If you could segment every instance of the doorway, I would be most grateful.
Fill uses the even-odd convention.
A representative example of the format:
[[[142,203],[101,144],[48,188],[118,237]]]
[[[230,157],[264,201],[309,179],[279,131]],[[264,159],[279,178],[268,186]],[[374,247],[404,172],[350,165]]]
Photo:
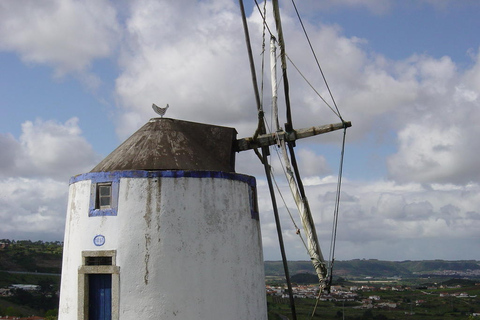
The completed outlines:
[[[89,320],[112,320],[112,274],[88,274],[89,288],[89,296],[88,300],[89,310]]]

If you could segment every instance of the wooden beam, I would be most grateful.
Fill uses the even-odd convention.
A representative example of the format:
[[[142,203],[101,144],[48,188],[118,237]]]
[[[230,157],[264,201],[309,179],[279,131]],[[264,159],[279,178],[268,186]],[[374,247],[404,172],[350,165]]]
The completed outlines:
[[[307,128],[300,129],[289,132],[282,131],[268,134],[259,135],[255,141],[252,137],[243,138],[236,141],[235,151],[239,152],[243,151],[277,144],[278,136],[288,142],[292,142],[296,140],[321,134],[345,128],[351,127],[351,121],[345,121],[347,122],[326,125]]]

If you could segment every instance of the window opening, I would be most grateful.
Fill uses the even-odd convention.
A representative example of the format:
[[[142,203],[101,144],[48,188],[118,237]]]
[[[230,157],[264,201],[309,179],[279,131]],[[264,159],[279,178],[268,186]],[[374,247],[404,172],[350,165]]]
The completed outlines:
[[[111,208],[112,202],[112,184],[110,183],[101,183],[97,184],[97,209],[106,209]]]
[[[251,215],[253,219],[259,220],[259,213],[257,195],[257,191],[255,186],[250,186],[249,191],[249,195],[250,205]]]
[[[87,256],[89,257],[85,257],[85,265],[89,266],[104,265],[112,265],[112,257],[110,256],[104,257],[100,256],[96,257]]]
[[[89,207],[89,217],[102,216],[116,216],[118,209],[119,184],[119,180],[105,181],[107,179],[101,179],[101,181],[97,181],[93,180],[91,186],[90,200]]]

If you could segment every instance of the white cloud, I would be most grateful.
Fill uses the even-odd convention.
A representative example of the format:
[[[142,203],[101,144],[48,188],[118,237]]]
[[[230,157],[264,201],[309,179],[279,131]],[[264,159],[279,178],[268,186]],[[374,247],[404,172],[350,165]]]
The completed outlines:
[[[0,218],[2,222],[0,225],[0,232],[4,238],[14,239],[51,240],[62,240],[65,222],[65,212],[67,203],[68,185],[66,182],[59,182],[48,178],[42,179],[12,178],[8,178],[0,181]]]
[[[0,148],[3,150],[0,154],[0,174],[10,172],[12,175],[16,169],[16,163],[21,156],[21,152],[22,152],[20,144],[16,141],[12,134],[0,134]]]
[[[90,65],[92,60],[107,57],[112,54],[119,38],[119,26],[116,20],[116,12],[111,3],[105,0],[92,1],[58,0],[39,1],[31,0],[21,0],[17,1],[1,1],[0,6],[0,50],[16,51],[26,63],[46,64],[53,67],[57,76],[61,76],[69,72],[84,72]]]
[[[312,150],[305,149],[301,149],[297,151],[297,155],[299,164],[302,169],[302,176],[322,176],[326,174],[331,172],[327,161],[323,155],[319,155],[315,154]]]
[[[476,92],[476,97],[478,97],[478,92],[480,89],[480,48],[478,48],[476,54],[471,50],[469,51],[470,57],[471,55],[473,62],[474,60],[474,64],[471,69],[470,69],[466,71],[464,76],[462,85],[466,87],[464,88],[470,91],[471,89],[475,94]]]
[[[330,10],[350,8],[355,9],[359,8],[366,9],[372,13],[376,15],[383,14],[390,11],[393,6],[394,2],[391,0],[305,0],[299,1],[296,5],[298,10],[307,15],[311,13],[315,10],[325,10],[330,9]]]
[[[455,87],[455,91],[454,98],[457,103],[468,102],[473,102],[477,100],[478,98],[478,93],[472,90],[467,89],[462,85]]]
[[[469,251],[478,241],[477,233],[480,226],[480,215],[478,209],[480,198],[480,185],[474,184],[463,187],[443,185],[427,189],[418,184],[402,185],[380,182],[361,185],[359,182],[345,181],[343,185],[343,193],[340,208],[337,251],[337,259],[386,257],[393,260],[412,259],[432,259],[436,258],[457,259],[478,259],[475,252]],[[330,241],[334,203],[335,182],[329,183],[325,181],[307,186],[306,190],[312,212],[317,225],[317,230],[324,254],[328,252]],[[276,233],[270,205],[263,203],[260,208],[261,212],[262,234],[269,254],[268,259],[279,259]],[[300,240],[294,234],[295,230],[283,204],[279,205],[282,226],[289,241],[287,244],[289,259],[305,259],[306,255]],[[458,243],[462,240],[466,243],[453,254],[442,251],[442,247],[450,247],[452,243]],[[416,249],[402,248],[400,244],[416,245],[420,243]],[[297,212],[292,210],[293,218],[300,224]],[[289,192],[286,186],[282,186],[283,194],[287,197]],[[287,205],[293,209],[293,203],[288,200]],[[267,194],[260,195],[268,198]]]
[[[417,99],[404,105],[403,110],[396,111],[399,130],[397,134],[398,144],[398,151],[388,159],[389,175],[396,180],[402,182],[415,181],[423,183],[448,183],[465,184],[478,181],[480,177],[477,162],[475,158],[476,150],[480,150],[480,141],[476,138],[480,132],[475,120],[480,117],[480,102],[477,98],[480,92],[480,86],[476,83],[480,62],[477,58],[474,65],[463,73],[459,72],[452,61],[445,57],[437,60],[427,57],[417,58],[410,68],[415,68],[414,72],[410,71],[418,80]]]
[[[116,83],[116,93],[124,114],[120,118],[117,126],[119,134],[124,138],[130,134],[150,117],[154,116],[150,108],[152,101],[159,105],[171,104],[167,117],[232,126],[236,127],[241,136],[251,135],[256,127],[256,111],[240,17],[232,1],[189,2],[187,7],[184,2],[150,1],[135,1],[131,7],[131,15],[127,22],[126,42],[128,46],[124,47],[121,62],[123,71]],[[398,80],[384,69],[386,62],[380,58],[371,58],[361,47],[366,43],[363,39],[343,37],[338,27],[312,25],[310,37],[324,63],[324,68],[344,113],[361,118],[357,125],[363,133],[376,118],[366,121],[370,114],[378,115],[397,106],[402,101],[414,99],[411,82]],[[292,104],[295,108],[294,126],[301,127],[339,122],[290,65],[291,89]],[[309,80],[313,79],[316,86],[321,84],[319,71],[311,67],[314,63],[311,53],[305,50],[303,33],[293,17],[283,16],[283,21],[289,56]],[[256,64],[260,68],[261,38],[261,20],[256,11],[249,19],[250,32]],[[264,103],[267,113],[271,102],[266,92]],[[326,97],[326,88],[319,90]],[[372,103],[371,97],[378,99],[376,103]],[[283,95],[278,99],[283,106]],[[268,83],[268,72],[265,76]],[[266,68],[269,64],[267,57]]]
[[[479,176],[476,154],[480,147],[478,123],[480,106],[480,55],[471,51],[472,65],[462,69],[449,57],[436,58],[415,54],[402,61],[396,61],[369,51],[368,40],[343,36],[341,28],[304,21],[345,120],[353,121],[347,140],[353,144],[368,137],[380,143],[391,140],[382,138],[385,132],[397,138],[397,146],[384,146],[391,150],[387,163],[390,181],[344,181],[340,209],[338,258],[422,259],[427,258],[475,258],[480,218]],[[154,115],[150,107],[153,101],[158,105],[171,104],[167,117],[236,127],[240,137],[253,135],[257,120],[240,17],[234,1],[224,0],[200,1],[189,0],[173,1],[136,0],[129,2],[125,14],[125,32],[119,61],[121,73],[116,82],[115,94],[120,108],[117,130],[124,139]],[[0,134],[0,158],[1,216],[7,223],[0,225],[1,234],[39,234],[46,236],[49,225],[57,229],[62,228],[67,189],[66,182],[72,174],[89,171],[99,159],[81,133],[76,118],[63,123],[37,120],[24,122],[19,139],[9,134]],[[112,55],[121,32],[112,1],[48,1],[22,1],[0,3],[0,49],[17,52],[25,62],[51,65],[57,74],[86,72],[94,60]],[[328,176],[331,157],[321,155],[315,142],[328,143],[338,140],[338,135],[328,134],[309,145],[298,142],[297,155],[324,252],[328,249],[336,189],[336,177]],[[338,122],[294,70],[293,66],[288,65],[295,128]],[[263,179],[263,167],[252,151],[237,156],[237,172],[258,176],[262,229],[266,258],[279,258],[275,227],[269,195]],[[306,77],[317,87],[322,83],[310,52],[306,51],[302,32],[289,9],[284,8],[283,22],[288,54]],[[367,8],[375,13],[384,13],[392,8],[394,2],[377,0],[345,1],[301,1],[300,6]],[[290,259],[307,259],[283,204],[279,204]],[[259,17],[255,12],[249,19],[253,47],[258,69],[261,49],[261,26]],[[85,82],[98,81],[93,74],[82,73]],[[282,179],[277,180],[285,195],[289,193]],[[267,111],[271,101],[266,93],[264,104]],[[283,174],[278,164],[273,162],[275,173]],[[360,152],[351,155],[347,145],[347,157],[355,158]],[[293,201],[287,200],[287,207],[294,208]],[[44,177],[62,180],[63,185]],[[453,248],[462,242],[466,247]],[[325,87],[319,91],[327,97]]]
[[[35,122],[27,121],[22,124],[22,134],[18,142],[11,134],[0,134],[0,148],[3,150],[2,155],[2,165],[0,168],[0,176],[7,177],[50,177],[66,181],[75,174],[87,172],[94,166],[99,159],[88,142],[82,137],[77,118],[71,118],[63,124],[52,121],[48,121],[36,120]]]
[[[374,15],[385,15],[395,11],[396,7],[403,6],[403,1],[381,0],[305,0],[296,2],[296,6],[303,15],[313,14],[319,10],[325,11],[327,10],[332,11],[364,9]],[[438,11],[446,11],[452,6],[477,6],[478,4],[475,0],[471,1],[441,0],[420,0],[414,2],[416,6],[423,3],[432,7]],[[293,10],[292,6],[287,6],[287,10]]]
[[[358,141],[370,135],[382,142],[380,134],[386,132],[396,135],[398,144],[387,164],[392,181],[344,182],[340,218],[339,241],[345,245],[339,252],[347,257],[376,257],[381,254],[398,259],[404,257],[420,258],[421,250],[402,251],[400,245],[423,241],[422,250],[431,250],[433,259],[439,250],[438,244],[463,236],[472,238],[478,227],[477,198],[470,190],[478,190],[474,150],[479,150],[475,137],[479,134],[472,120],[478,116],[478,62],[467,70],[459,70],[450,57],[435,58],[424,55],[414,55],[403,61],[395,61],[368,51],[368,42],[364,39],[345,37],[337,26],[306,25],[345,119],[354,123],[347,140]],[[190,1],[187,10],[182,6],[186,3],[153,2],[144,0],[132,4],[131,18],[127,20],[129,46],[123,50],[122,63],[124,71],[117,81],[117,96],[127,116],[120,119],[118,130],[125,137],[154,114],[150,110],[151,103],[170,104],[169,117],[237,127],[241,136],[251,135],[256,127],[255,109],[239,16],[229,1],[203,2]],[[298,150],[310,203],[316,219],[322,243],[329,241],[336,187],[336,177],[321,177],[328,173],[329,163],[311,147]],[[289,76],[295,128],[337,122],[303,81],[290,64]],[[314,79],[315,86],[321,82],[310,54],[305,48],[300,28],[290,15],[282,17],[289,56],[309,80]],[[267,259],[272,257],[277,242],[270,200],[263,179],[258,178],[263,238]],[[252,153],[238,155],[236,171],[263,177],[263,167]],[[286,213],[285,205],[281,204],[282,221],[292,258],[305,258],[300,245],[294,243],[295,231]],[[254,53],[258,58],[261,26],[259,16],[254,14],[249,19]],[[337,140],[336,136],[325,135],[322,144]],[[283,174],[274,155],[274,173]],[[396,249],[398,254],[389,253],[387,244]],[[181,13],[185,20],[170,18]],[[283,179],[278,182],[288,195]],[[361,3],[373,7],[375,1]],[[287,206],[293,208],[292,200],[287,200]],[[265,97],[266,110],[271,102]],[[461,255],[466,258],[469,253],[465,250]],[[322,95],[326,96],[326,89],[320,89]],[[342,5],[354,5],[346,1]]]
[[[454,171],[457,166],[455,144],[462,138],[456,128],[451,128],[447,130],[443,128],[421,125],[410,125],[400,132],[398,137],[400,146],[398,154],[391,158],[389,162],[390,170],[391,174],[399,180],[408,181],[417,181],[424,182],[441,181],[455,175]]]
[[[0,232],[4,238],[19,239],[63,240],[68,190],[68,182],[70,177],[76,174],[88,172],[99,160],[89,143],[82,137],[77,118],[72,118],[63,123],[38,120],[34,122],[27,121],[22,124],[22,133],[18,141],[11,134],[0,134],[0,148],[2,152],[0,156],[0,220]]]
[[[154,115],[150,107],[153,101],[160,106],[169,103],[168,117],[218,124],[241,122],[247,119],[255,119],[255,108],[249,77],[239,14],[232,1],[209,1],[205,2],[189,1],[145,1],[134,2],[131,7],[131,15],[127,22],[127,34],[129,47],[124,49],[122,60],[123,73],[117,80],[117,92],[120,103],[127,113],[141,115],[142,122],[132,124],[131,118],[122,117],[118,128],[123,136],[130,133],[146,119]]]

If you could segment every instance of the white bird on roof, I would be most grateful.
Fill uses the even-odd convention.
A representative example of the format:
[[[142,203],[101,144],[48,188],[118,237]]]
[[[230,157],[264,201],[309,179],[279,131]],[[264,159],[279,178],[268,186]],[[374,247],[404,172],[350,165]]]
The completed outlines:
[[[166,112],[169,107],[168,103],[165,108],[158,107],[156,104],[152,104],[152,106],[153,110],[163,118],[163,116],[164,116]]]

